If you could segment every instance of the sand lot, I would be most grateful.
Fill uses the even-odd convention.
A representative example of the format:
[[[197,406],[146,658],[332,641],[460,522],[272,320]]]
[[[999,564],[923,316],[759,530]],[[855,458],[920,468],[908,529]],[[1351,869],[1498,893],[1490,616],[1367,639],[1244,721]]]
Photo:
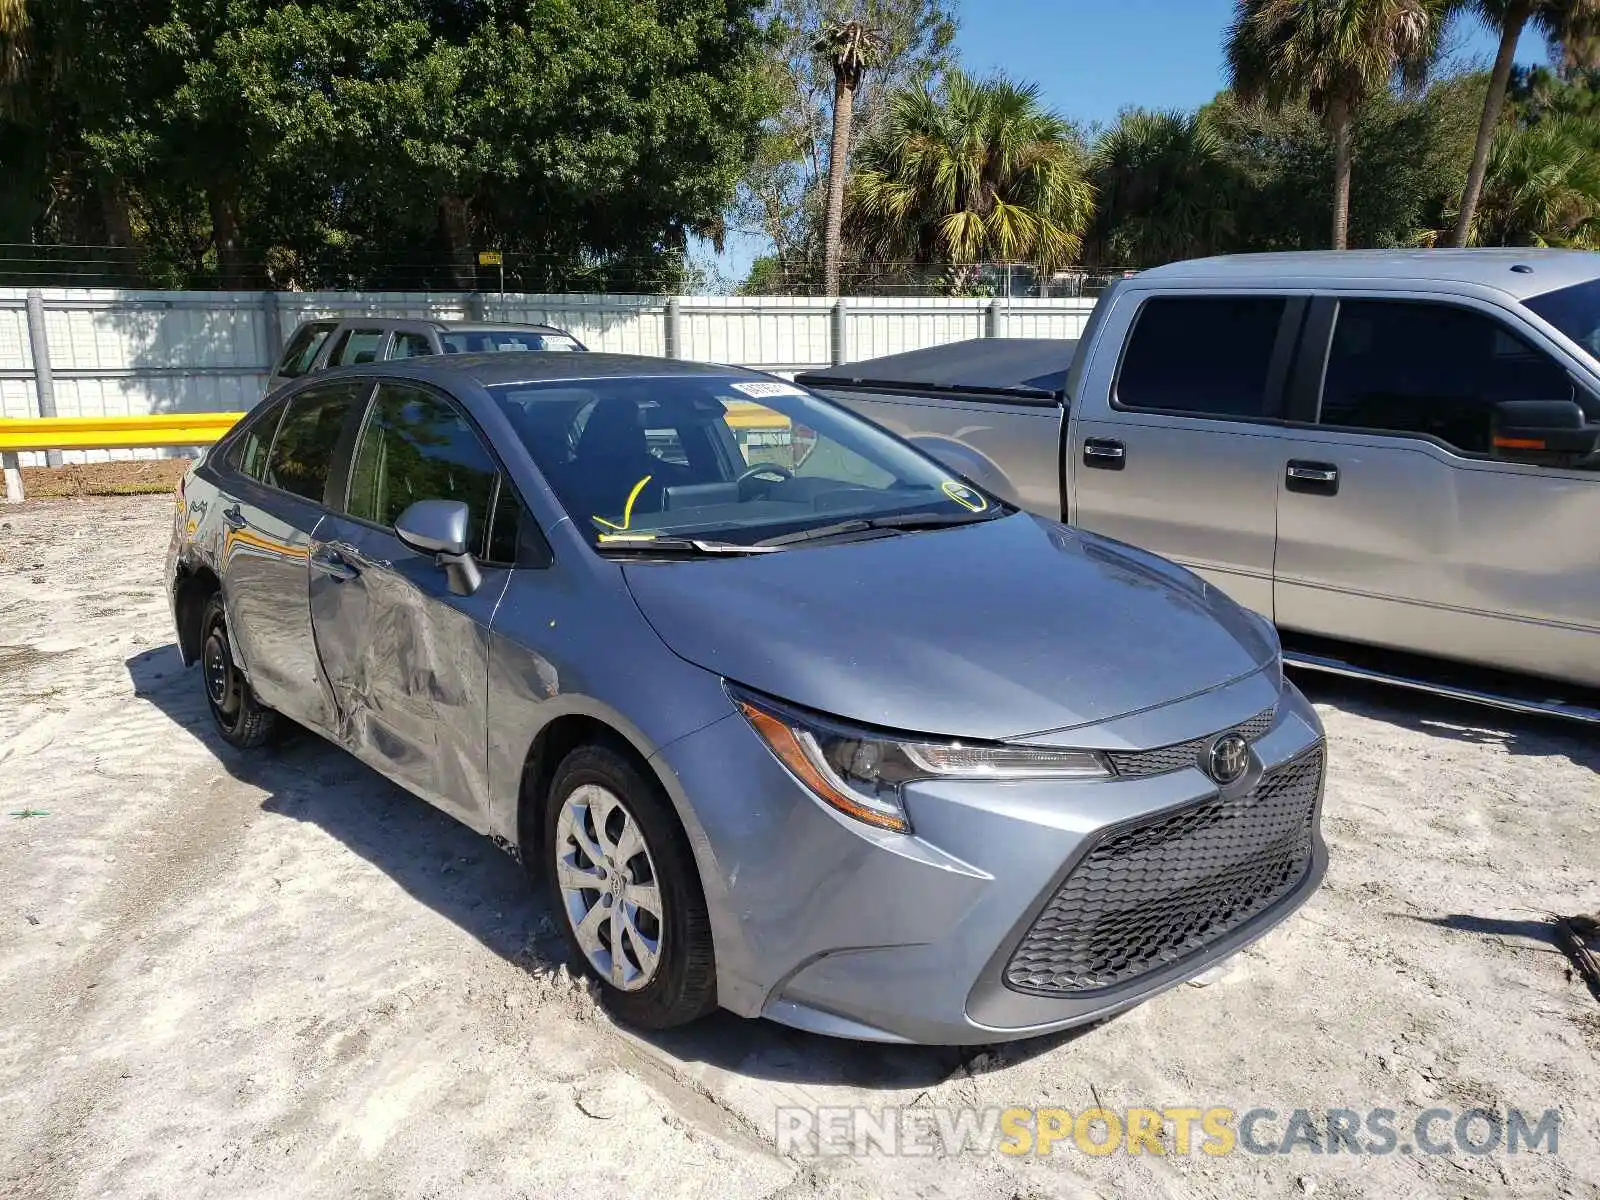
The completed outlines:
[[[564,970],[548,916],[508,857],[309,734],[264,757],[237,755],[212,735],[196,672],[180,669],[160,578],[172,507],[168,497],[36,502],[0,514],[0,1196],[185,1197],[946,1197],[1525,1196],[1600,1197],[1600,1007],[1552,944],[1543,915],[1600,909],[1600,735],[1346,684],[1305,680],[1331,735],[1328,883],[1302,912],[1211,976],[1077,1035],[976,1053],[838,1043],[728,1016],[649,1040],[615,1027]],[[1086,1154],[1064,1141],[1051,1154],[813,1155],[777,1143],[779,1108],[1093,1107],[1397,1110],[1401,1127],[1426,1108],[1560,1111],[1558,1153],[1336,1154]]]

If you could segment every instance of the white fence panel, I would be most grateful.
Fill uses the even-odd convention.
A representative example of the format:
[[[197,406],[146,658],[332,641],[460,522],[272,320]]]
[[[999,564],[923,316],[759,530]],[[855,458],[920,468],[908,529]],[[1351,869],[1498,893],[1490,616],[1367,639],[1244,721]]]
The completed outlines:
[[[737,364],[786,374],[983,336],[1078,338],[1095,301],[1077,298],[1010,300],[924,298],[688,297],[553,294],[160,292],[101,289],[41,289],[33,310],[41,317],[56,412],[62,416],[139,415],[154,412],[245,410],[257,401],[284,340],[305,319],[361,316],[493,320],[550,324],[569,330],[591,349]],[[0,416],[37,416],[40,386],[32,357],[28,290],[0,288]],[[129,451],[68,453],[68,462],[129,456]]]

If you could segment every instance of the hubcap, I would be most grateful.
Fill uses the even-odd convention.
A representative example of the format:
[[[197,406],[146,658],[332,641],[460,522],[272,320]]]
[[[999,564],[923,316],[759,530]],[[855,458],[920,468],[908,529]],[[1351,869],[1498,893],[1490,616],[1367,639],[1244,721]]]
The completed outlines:
[[[649,983],[659,967],[663,921],[662,900],[653,861],[635,817],[617,796],[602,786],[587,783],[574,790],[565,800],[558,817],[553,858],[565,914],[577,940],[594,971],[622,991],[637,991]]]

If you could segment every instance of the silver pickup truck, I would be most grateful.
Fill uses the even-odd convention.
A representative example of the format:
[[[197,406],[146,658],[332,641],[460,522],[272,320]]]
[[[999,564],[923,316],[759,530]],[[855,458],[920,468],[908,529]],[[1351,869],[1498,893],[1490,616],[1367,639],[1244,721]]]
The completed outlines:
[[[958,472],[1027,508],[1142,546],[1182,564],[1279,625],[1290,663],[1600,723],[1600,382],[1600,253],[1520,249],[1251,255],[1176,263],[1125,279],[1099,300],[1079,342],[983,340],[856,363],[797,378],[925,447]]]

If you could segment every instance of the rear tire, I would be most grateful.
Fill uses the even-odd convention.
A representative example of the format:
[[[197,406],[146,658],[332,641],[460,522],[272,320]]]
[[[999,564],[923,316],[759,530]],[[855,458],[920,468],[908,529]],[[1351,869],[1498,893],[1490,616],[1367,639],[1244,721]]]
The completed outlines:
[[[708,916],[696,865],[683,830],[657,781],[647,777],[628,756],[603,743],[577,746],[559,765],[545,799],[540,847],[551,902],[574,962],[599,983],[603,1003],[621,1022],[647,1029],[666,1029],[695,1020],[716,1007],[714,953]]]
[[[221,593],[215,591],[207,600],[201,615],[200,631],[202,682],[211,714],[218,731],[225,741],[238,749],[250,749],[267,744],[279,730],[279,715],[258,701],[243,673],[234,662],[228,637],[225,607]]]

